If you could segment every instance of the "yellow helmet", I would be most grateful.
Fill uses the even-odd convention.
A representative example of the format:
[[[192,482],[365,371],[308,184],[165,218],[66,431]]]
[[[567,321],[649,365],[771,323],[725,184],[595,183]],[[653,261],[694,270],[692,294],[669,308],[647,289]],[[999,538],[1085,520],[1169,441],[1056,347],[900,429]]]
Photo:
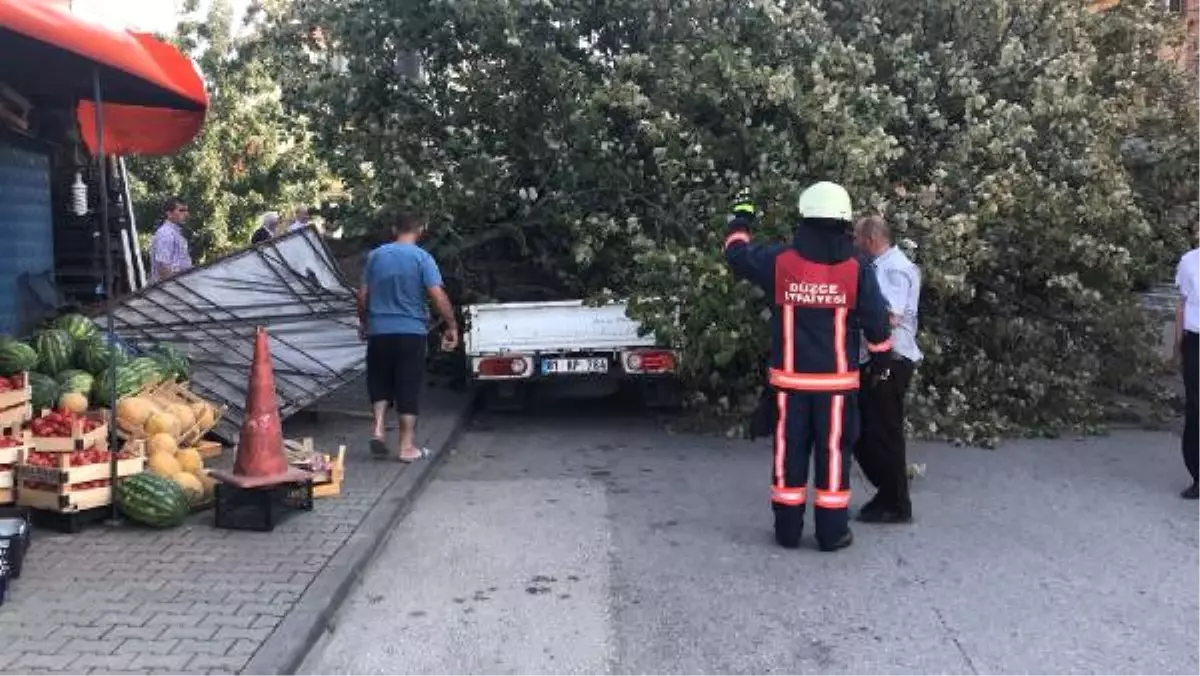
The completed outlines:
[[[850,198],[846,190],[838,184],[826,181],[821,181],[804,190],[801,194],[798,201],[799,210],[803,218],[821,218],[848,221],[852,220],[852,211]]]

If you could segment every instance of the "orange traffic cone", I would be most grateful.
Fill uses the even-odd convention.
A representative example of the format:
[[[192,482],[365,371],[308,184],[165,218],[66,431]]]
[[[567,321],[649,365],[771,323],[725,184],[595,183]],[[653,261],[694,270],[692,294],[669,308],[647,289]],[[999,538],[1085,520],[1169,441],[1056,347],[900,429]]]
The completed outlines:
[[[255,350],[248,385],[244,419],[232,473],[217,469],[211,473],[214,478],[244,488],[254,488],[301,481],[311,478],[311,474],[288,465],[284,449],[281,423],[277,402],[267,332],[260,326],[256,334]]]

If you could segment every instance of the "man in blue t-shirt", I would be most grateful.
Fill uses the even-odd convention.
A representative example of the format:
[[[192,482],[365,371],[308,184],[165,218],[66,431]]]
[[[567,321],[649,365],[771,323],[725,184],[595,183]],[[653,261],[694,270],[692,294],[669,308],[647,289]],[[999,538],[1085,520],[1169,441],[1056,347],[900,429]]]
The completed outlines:
[[[367,370],[368,392],[373,406],[374,420],[371,450],[375,456],[386,456],[388,448],[384,438],[386,413],[389,406],[394,406],[399,416],[400,443],[398,451],[400,461],[407,463],[428,456],[428,451],[415,445],[415,429],[424,374],[429,315],[426,302],[428,296],[444,324],[441,346],[444,351],[454,350],[458,344],[457,322],[438,267],[432,256],[416,244],[426,228],[415,216],[403,215],[395,219],[392,229],[395,240],[375,249],[368,255],[358,296],[359,335],[367,342]]]

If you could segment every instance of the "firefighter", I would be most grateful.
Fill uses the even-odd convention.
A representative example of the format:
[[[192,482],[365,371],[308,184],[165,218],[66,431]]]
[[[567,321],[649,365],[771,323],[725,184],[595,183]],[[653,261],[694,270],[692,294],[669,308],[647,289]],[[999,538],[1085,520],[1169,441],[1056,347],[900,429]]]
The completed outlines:
[[[750,231],[756,220],[755,206],[745,199],[735,205],[724,247],[726,259],[734,274],[762,288],[771,304],[772,348],[767,380],[776,401],[771,496],[777,542],[788,549],[800,546],[806,504],[814,504],[817,542],[822,551],[835,551],[853,544],[848,522],[849,470],[858,430],[857,392],[860,381],[858,361],[860,334],[866,336],[869,352],[878,361],[873,376],[886,379],[891,350],[888,308],[869,262],[857,256],[852,242],[850,197],[844,188],[832,182],[820,182],[806,189],[799,197],[801,220],[790,244],[753,245]],[[810,453],[814,462],[814,491],[807,489]]]

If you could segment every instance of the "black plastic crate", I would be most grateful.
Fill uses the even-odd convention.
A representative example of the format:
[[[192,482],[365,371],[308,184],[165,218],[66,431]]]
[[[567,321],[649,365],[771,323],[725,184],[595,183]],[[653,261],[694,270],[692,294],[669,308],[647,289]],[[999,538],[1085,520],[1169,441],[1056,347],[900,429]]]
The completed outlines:
[[[4,558],[4,566],[7,578],[16,579],[20,577],[24,559],[29,548],[32,536],[32,526],[31,513],[27,508],[21,507],[6,506],[0,508],[0,521],[13,522],[19,522],[14,533],[12,528],[0,530],[0,558]]]
[[[215,528],[270,532],[289,511],[311,511],[313,507],[312,480],[304,481],[257,488],[242,488],[231,484],[220,482],[215,486]]]
[[[65,512],[37,509],[31,510],[32,524],[40,529],[67,534],[73,534],[80,533],[88,527],[105,521],[112,516],[112,509],[109,505],[84,510],[69,512]]]

